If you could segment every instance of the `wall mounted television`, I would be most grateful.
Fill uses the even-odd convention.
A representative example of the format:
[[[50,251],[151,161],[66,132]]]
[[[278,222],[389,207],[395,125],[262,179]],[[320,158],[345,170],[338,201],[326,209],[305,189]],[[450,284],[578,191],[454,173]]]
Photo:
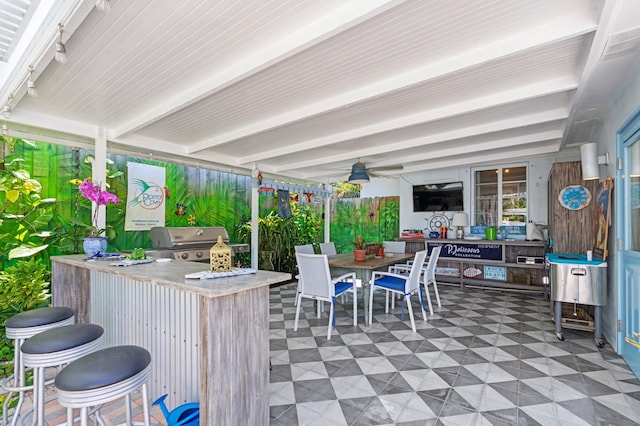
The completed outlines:
[[[413,208],[414,212],[442,211],[463,211],[463,182],[451,182],[447,183],[416,185],[413,186]]]

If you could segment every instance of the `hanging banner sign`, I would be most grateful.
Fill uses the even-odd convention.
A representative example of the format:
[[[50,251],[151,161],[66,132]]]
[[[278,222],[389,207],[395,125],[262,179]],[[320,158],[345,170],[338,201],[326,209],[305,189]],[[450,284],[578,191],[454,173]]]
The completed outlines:
[[[127,202],[125,220],[125,231],[131,231],[148,230],[153,227],[158,226],[165,226],[165,168],[157,166],[128,162],[128,183]]]
[[[444,243],[428,242],[428,251],[429,255],[433,247],[442,246],[440,257],[445,258],[471,259],[492,260],[503,261],[502,251],[503,252],[501,244],[482,243],[475,244],[453,243]]]

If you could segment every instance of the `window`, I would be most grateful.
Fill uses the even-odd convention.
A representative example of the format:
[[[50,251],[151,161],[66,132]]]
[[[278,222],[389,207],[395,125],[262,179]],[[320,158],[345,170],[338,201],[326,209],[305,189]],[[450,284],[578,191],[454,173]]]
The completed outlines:
[[[473,207],[474,225],[495,226],[525,226],[528,220],[527,173],[527,166],[511,166],[479,170],[474,170],[474,194]]]

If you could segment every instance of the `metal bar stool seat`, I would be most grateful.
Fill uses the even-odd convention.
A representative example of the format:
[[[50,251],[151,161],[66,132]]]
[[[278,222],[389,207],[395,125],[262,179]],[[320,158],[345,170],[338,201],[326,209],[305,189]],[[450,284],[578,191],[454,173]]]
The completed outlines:
[[[6,337],[14,340],[14,372],[0,383],[1,387],[8,392],[7,396],[3,405],[3,425],[8,424],[8,413],[9,403],[13,394],[17,392],[19,397],[11,423],[12,426],[16,424],[24,401],[24,393],[34,387],[25,385],[25,369],[20,348],[25,340],[37,334],[50,329],[75,323],[75,313],[73,309],[66,307],[45,307],[22,312],[11,317],[5,322]]]
[[[68,365],[56,376],[55,383],[58,401],[61,405],[67,408],[67,425],[74,425],[73,408],[80,408],[80,418],[82,426],[88,425],[88,409],[125,396],[126,404],[127,425],[132,424],[131,401],[131,392],[141,388],[143,405],[144,421],[145,426],[150,426],[149,403],[146,384],[150,376],[151,370],[151,356],[146,349],[136,346],[117,346],[96,351],[72,362]],[[98,408],[95,413],[98,420],[102,422]]]
[[[33,423],[41,426],[45,424],[45,368],[62,366],[99,349],[102,345],[103,328],[95,324],[73,324],[48,330],[38,334],[26,340],[21,347],[22,356],[25,367],[31,367],[34,371],[33,409],[35,418]]]

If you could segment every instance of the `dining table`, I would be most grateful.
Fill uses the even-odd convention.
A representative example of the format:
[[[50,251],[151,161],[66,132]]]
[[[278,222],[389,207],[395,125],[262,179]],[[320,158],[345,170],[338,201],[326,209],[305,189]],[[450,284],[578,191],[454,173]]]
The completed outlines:
[[[368,256],[362,261],[355,261],[353,253],[342,253],[328,256],[328,263],[333,275],[334,273],[355,272],[357,277],[362,282],[363,296],[363,302],[365,321],[366,326],[369,317],[368,313],[369,309],[368,303],[371,277],[374,270],[386,269],[391,265],[402,263],[406,263],[406,261],[415,257],[415,253],[387,253],[383,256]]]

